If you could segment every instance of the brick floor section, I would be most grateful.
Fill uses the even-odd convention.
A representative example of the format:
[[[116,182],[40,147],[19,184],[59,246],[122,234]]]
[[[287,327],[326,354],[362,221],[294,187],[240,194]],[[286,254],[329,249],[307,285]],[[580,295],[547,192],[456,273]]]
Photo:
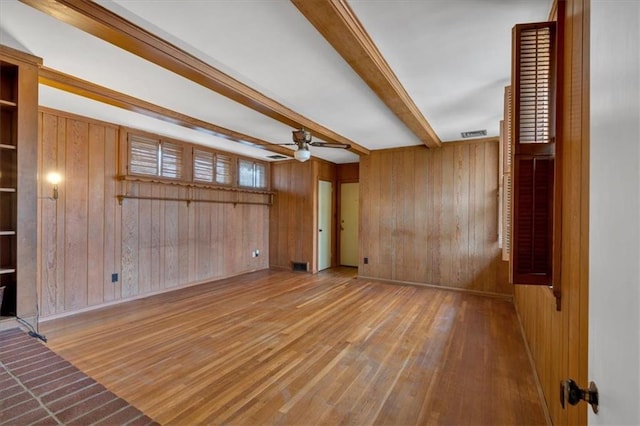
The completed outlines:
[[[107,424],[130,425],[158,425],[153,420],[134,407],[105,388],[49,349],[45,345],[18,329],[0,331],[0,425],[86,425]]]

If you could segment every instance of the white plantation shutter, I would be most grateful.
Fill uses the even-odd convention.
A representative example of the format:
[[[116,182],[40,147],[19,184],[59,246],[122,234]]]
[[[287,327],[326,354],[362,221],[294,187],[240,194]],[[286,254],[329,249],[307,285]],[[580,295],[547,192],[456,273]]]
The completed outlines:
[[[183,146],[174,143],[163,141],[161,144],[161,176],[166,178],[179,179],[183,178],[183,172],[184,168],[183,161]]]
[[[129,140],[129,148],[128,152],[129,164],[129,168],[128,172],[132,174],[158,176],[159,164],[159,140],[145,137],[138,135],[130,135]]]
[[[193,156],[193,160],[194,164],[193,168],[194,174],[194,180],[196,181],[212,183],[214,182],[214,171],[215,155],[213,152],[198,150],[200,149],[194,149]]]
[[[233,181],[232,158],[229,156],[220,154],[216,154],[215,163],[215,183],[223,185],[231,185]]]

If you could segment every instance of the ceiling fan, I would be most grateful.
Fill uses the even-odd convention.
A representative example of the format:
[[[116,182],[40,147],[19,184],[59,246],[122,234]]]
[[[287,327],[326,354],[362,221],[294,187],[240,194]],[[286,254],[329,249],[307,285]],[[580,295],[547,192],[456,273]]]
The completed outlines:
[[[328,148],[337,148],[346,149],[351,148],[349,144],[326,142],[312,141],[312,137],[311,132],[303,128],[292,131],[292,143],[286,143],[280,145],[293,145],[297,146],[297,150],[294,153],[294,158],[301,162],[307,161],[311,155],[309,149],[310,146]]]

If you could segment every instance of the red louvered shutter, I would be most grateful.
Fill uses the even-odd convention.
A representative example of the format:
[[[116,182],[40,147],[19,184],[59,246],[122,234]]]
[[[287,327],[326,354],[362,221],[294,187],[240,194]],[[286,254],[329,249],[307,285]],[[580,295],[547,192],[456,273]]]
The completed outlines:
[[[519,284],[553,285],[554,202],[555,136],[555,22],[517,25],[514,29],[514,56],[513,61],[511,134],[513,147],[511,189],[513,197],[510,253],[511,267],[511,283]]]

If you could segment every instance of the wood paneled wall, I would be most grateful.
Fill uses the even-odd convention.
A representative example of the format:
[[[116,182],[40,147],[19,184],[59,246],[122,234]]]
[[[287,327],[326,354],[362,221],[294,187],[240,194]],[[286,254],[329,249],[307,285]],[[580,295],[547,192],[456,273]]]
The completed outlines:
[[[335,201],[336,165],[313,158],[309,161],[304,163],[296,161],[277,162],[272,164],[271,174],[272,191],[276,192],[270,214],[270,266],[276,268],[291,269],[293,262],[308,262],[310,271],[317,273],[318,183],[320,179],[332,182],[334,187],[333,217],[332,226],[334,230],[332,235],[335,235]],[[336,238],[332,238],[332,264],[335,265],[335,244]]]
[[[116,197],[126,187],[130,194],[159,197],[180,197],[187,189],[179,186],[159,183],[121,182],[116,179],[119,130],[116,126],[43,108],[40,113],[39,152],[38,173],[40,177],[39,224],[39,281],[41,313],[43,317],[74,312],[108,303],[269,267],[268,234],[269,206],[204,203],[190,203],[174,201],[125,199],[120,206]],[[58,170],[63,176],[57,201],[50,199],[51,187],[44,178],[50,170]],[[197,198],[206,199],[211,189],[197,189]],[[255,258],[250,255],[254,249],[260,250],[260,256]],[[119,274],[119,281],[112,283],[112,273]]]
[[[340,164],[336,165],[336,177],[338,182],[359,182],[359,163],[347,163],[345,164]]]
[[[510,294],[512,290],[507,282],[507,264],[501,261],[498,245],[498,141],[448,143],[437,149],[428,149],[423,146],[372,152],[370,156],[361,158],[360,171],[360,257],[359,271],[362,276],[444,286],[493,293]],[[362,261],[368,257],[368,265]]]
[[[558,396],[560,380],[572,377],[581,387],[587,387],[588,317],[588,249],[589,231],[588,227],[589,183],[589,78],[589,0],[567,0],[564,4],[567,10],[564,20],[565,40],[562,104],[562,127],[558,132],[562,134],[562,207],[561,278],[562,304],[560,312],[556,311],[555,300],[549,288],[533,286],[515,286],[515,301],[543,390],[553,424],[587,424],[587,403],[562,409]]]

